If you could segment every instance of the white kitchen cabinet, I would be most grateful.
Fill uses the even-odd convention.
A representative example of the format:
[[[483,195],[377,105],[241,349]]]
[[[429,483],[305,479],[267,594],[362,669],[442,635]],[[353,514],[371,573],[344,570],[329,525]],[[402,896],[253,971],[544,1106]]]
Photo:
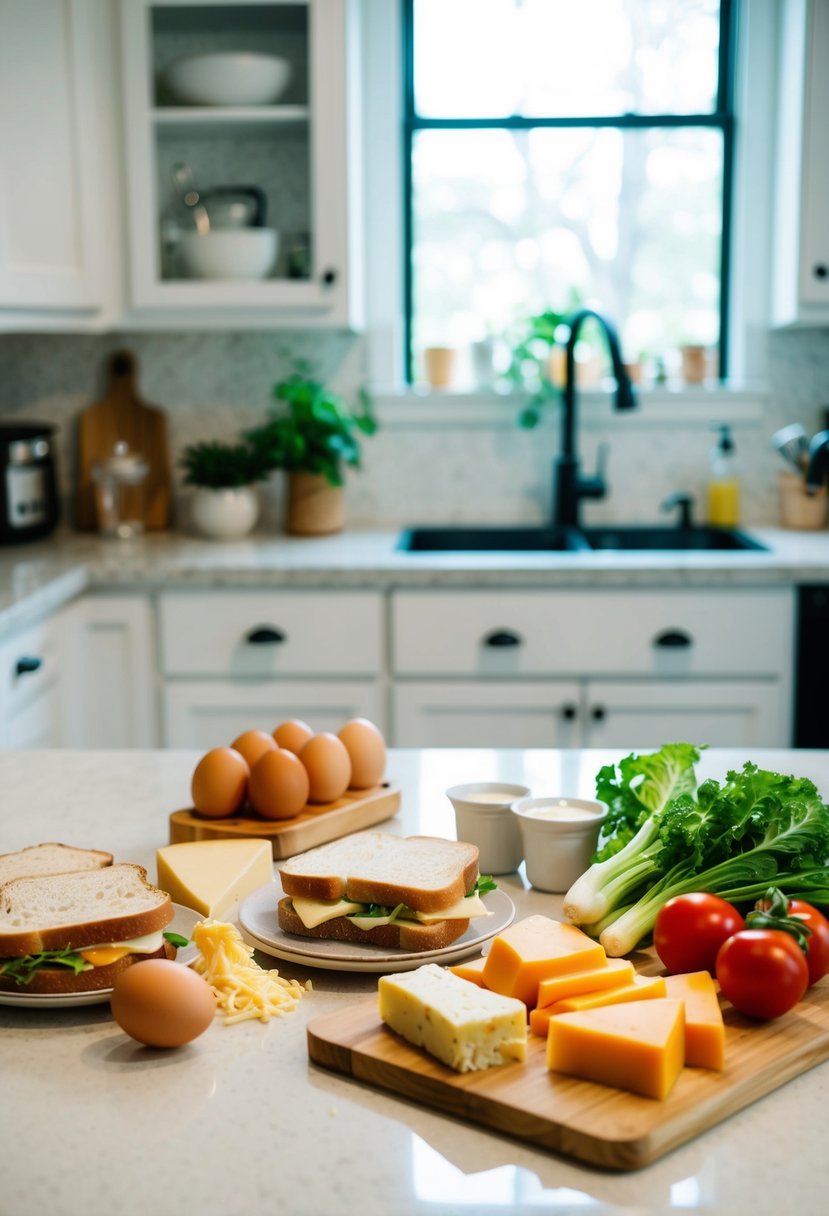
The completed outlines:
[[[102,328],[111,322],[120,295],[119,260],[120,234],[116,231],[117,191],[116,113],[112,103],[116,33],[113,6],[107,0],[0,0],[0,313],[0,330],[48,330]]]
[[[158,684],[153,612],[148,596],[127,594],[121,595],[89,594],[74,602],[64,611],[61,622],[61,637],[63,660],[63,736],[66,746],[104,748],[158,747]]]
[[[393,742],[399,746],[580,746],[645,748],[676,740],[723,745],[788,746],[791,733],[793,598],[790,589],[729,589],[682,591],[463,591],[459,592],[401,591],[392,595]]]
[[[42,621],[7,638],[0,645],[0,746],[19,749],[57,747],[63,745],[62,726],[60,643],[59,619],[55,618]]]
[[[301,717],[316,730],[337,731],[349,717],[366,716],[386,732],[383,594],[371,591],[261,591],[231,592],[211,591],[162,592],[158,604],[161,673],[163,680],[163,738],[168,747],[208,747],[229,744],[244,728],[271,730],[286,718]]]
[[[776,145],[774,248],[771,307],[773,323],[779,325],[802,324],[829,325],[829,93],[829,75],[825,69],[829,55],[829,5],[823,0],[787,0],[780,8],[778,131]]]
[[[162,317],[165,327],[194,324],[228,328],[289,325],[357,326],[360,321],[357,247],[359,158],[357,108],[359,81],[355,0],[249,0],[242,5],[223,0],[121,0],[123,82],[129,217],[132,318]],[[276,266],[266,279],[186,278],[177,237],[191,220],[172,181],[172,167],[187,163],[200,190],[251,184],[263,190],[267,206],[266,224],[279,232],[280,248]],[[289,58],[292,74],[286,93],[274,103],[254,106],[184,105],[169,90],[164,73],[171,61],[189,54],[233,51],[265,51]]]

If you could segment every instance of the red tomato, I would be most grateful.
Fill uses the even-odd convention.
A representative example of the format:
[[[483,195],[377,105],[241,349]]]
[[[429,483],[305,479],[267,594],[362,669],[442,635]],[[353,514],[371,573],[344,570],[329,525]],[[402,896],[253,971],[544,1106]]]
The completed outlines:
[[[715,973],[717,953],[722,943],[745,926],[743,918],[730,903],[711,893],[696,892],[677,896],[667,901],[658,914],[655,922],[653,938],[656,952],[668,972],[673,974],[704,970]]]
[[[790,899],[788,914],[803,921],[811,931],[808,940],[808,950],[806,958],[808,967],[810,987],[829,972],[829,921],[820,911],[804,901]]]
[[[766,1020],[780,1016],[794,1007],[802,998],[808,987],[809,973],[805,955],[792,934],[776,929],[747,929],[737,933],[721,945],[716,962],[716,976],[723,994],[737,1010],[750,1017]]]

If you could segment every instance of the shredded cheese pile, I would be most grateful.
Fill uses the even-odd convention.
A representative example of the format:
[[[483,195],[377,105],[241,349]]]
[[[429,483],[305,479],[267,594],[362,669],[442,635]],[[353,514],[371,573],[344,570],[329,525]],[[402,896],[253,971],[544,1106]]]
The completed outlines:
[[[304,986],[295,980],[289,981],[280,977],[276,969],[264,970],[253,959],[253,949],[247,946],[234,926],[220,921],[206,920],[196,924],[192,931],[192,939],[201,954],[192,966],[211,986],[226,1025],[256,1018],[266,1021],[294,1010],[305,989],[312,989],[310,980]]]

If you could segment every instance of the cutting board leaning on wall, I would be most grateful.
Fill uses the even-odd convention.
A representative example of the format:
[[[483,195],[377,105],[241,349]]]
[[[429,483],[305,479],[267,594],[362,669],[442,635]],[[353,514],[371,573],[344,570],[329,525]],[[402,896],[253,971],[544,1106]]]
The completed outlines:
[[[164,530],[170,526],[171,482],[166,416],[164,411],[141,401],[136,393],[137,361],[130,351],[118,351],[109,360],[109,386],[106,395],[81,413],[78,425],[77,473],[75,515],[75,525],[78,530],[95,530],[98,526],[92,470],[94,463],[110,458],[117,442],[126,442],[131,452],[142,454],[148,465],[148,473],[144,485],[126,490],[137,495],[140,503],[140,515],[147,530]]]

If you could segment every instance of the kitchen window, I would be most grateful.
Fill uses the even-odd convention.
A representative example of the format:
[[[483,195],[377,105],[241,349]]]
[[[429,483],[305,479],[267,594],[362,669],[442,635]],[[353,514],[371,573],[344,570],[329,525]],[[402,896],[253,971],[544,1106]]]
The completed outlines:
[[[422,380],[426,347],[455,351],[452,388],[493,387],[510,364],[510,353],[532,329],[532,318],[549,311],[554,317],[582,304],[596,307],[617,323],[626,359],[649,377],[679,374],[682,347],[702,348],[706,377],[725,377],[728,370],[729,256],[734,134],[733,90],[736,0],[435,0],[404,0],[404,350],[407,382]],[[603,347],[580,350],[579,379],[602,376]]]

